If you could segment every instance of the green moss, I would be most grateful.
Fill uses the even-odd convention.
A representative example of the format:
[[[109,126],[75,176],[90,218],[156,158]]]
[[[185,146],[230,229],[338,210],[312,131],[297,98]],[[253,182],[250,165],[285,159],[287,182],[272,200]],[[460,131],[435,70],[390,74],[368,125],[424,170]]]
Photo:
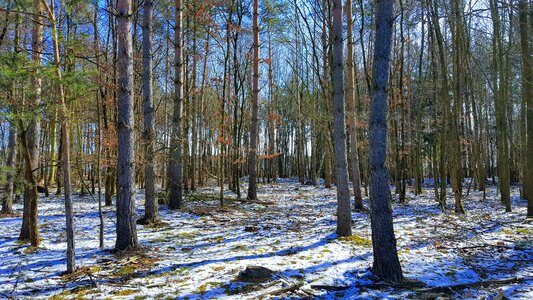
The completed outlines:
[[[73,299],[86,299],[86,295],[92,294],[98,291],[89,286],[82,286],[67,290],[65,290],[58,294],[52,296],[47,300],[54,300]]]
[[[398,252],[398,254],[408,254],[412,251],[411,250],[410,248],[402,248],[404,249],[400,249]]]
[[[220,243],[224,241],[224,238],[222,237],[218,237],[213,240],[215,243]]]
[[[216,271],[220,271],[225,269],[225,266],[215,266],[211,268],[213,269],[212,270]]]
[[[208,289],[209,288],[216,288],[221,286],[222,284],[218,282],[207,282],[201,285],[200,286],[197,291],[197,294],[204,294]]]
[[[196,237],[197,235],[197,234],[190,232],[181,232],[177,234],[177,237],[185,239],[191,239]]]
[[[182,274],[191,269],[189,268],[179,268],[173,271],[176,274]]]
[[[130,266],[125,266],[121,268],[115,273],[118,276],[130,276],[134,274],[136,269]]]
[[[357,235],[351,235],[353,236],[344,237],[340,237],[338,238],[340,241],[345,243],[348,244],[360,246],[372,246],[372,241],[369,239],[361,237]]]
[[[124,290],[118,291],[112,294],[115,296],[119,296],[118,297],[124,296],[128,296],[133,294],[137,292],[139,292],[139,290],[129,289]]]
[[[517,228],[514,230],[518,233],[524,234],[527,235],[532,235],[533,233],[533,229],[529,228]]]
[[[233,247],[232,250],[246,250],[249,248],[245,245],[237,245]]]
[[[521,234],[528,235],[533,235],[533,229],[529,228],[524,228],[521,227],[517,228],[510,228],[512,229],[505,228],[500,231],[504,234],[511,235]]]
[[[152,243],[156,243],[167,242],[168,240],[168,238],[166,237],[160,237],[156,238],[152,240],[149,241]]]

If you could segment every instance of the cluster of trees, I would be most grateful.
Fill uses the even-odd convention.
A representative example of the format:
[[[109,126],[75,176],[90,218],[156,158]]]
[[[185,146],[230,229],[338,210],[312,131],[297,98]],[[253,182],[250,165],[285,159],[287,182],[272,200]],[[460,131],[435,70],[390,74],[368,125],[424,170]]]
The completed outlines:
[[[447,207],[447,184],[451,182],[455,212],[463,213],[464,188],[485,191],[487,182],[497,183],[502,203],[511,212],[510,185],[521,182],[522,197],[529,200],[528,216],[533,216],[533,36],[533,5],[526,0],[447,1],[379,0],[268,0],[168,1],[139,0],[97,1],[0,0],[0,107],[1,111],[0,162],[6,182],[1,212],[10,214],[15,196],[23,194],[24,208],[20,239],[39,244],[37,221],[38,189],[64,191],[67,227],[69,272],[75,269],[71,190],[97,194],[101,205],[112,205],[112,196],[116,194],[117,220],[117,250],[137,247],[135,204],[132,197],[137,186],[145,190],[145,214],[140,223],[156,222],[158,218],[157,187],[161,187],[171,209],[183,207],[183,194],[214,178],[219,188],[220,205],[224,205],[225,187],[241,198],[240,179],[248,175],[247,200],[257,200],[257,184],[295,175],[302,184],[317,185],[322,177],[327,188],[336,183],[338,203],[338,235],[351,235],[351,208],[363,210],[362,197],[370,192],[375,273],[396,282],[403,278],[396,253],[388,184],[393,183],[400,202],[406,202],[407,186],[419,195],[425,179],[433,179],[435,198],[444,211]],[[349,180],[355,200],[350,204]],[[465,176],[472,179],[467,187],[463,186]]]

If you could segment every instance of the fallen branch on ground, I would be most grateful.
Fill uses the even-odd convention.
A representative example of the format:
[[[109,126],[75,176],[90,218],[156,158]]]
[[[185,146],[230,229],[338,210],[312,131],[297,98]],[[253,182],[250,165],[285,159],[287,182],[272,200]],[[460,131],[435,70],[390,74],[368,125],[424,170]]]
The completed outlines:
[[[518,283],[522,282],[527,279],[533,279],[533,277],[510,277],[512,278],[501,279],[497,279],[480,281],[468,283],[458,284],[443,286],[429,288],[419,289],[415,291],[419,292],[428,293],[434,292],[432,293],[439,292],[448,292],[454,289],[460,289],[469,288],[475,286],[503,285],[507,284]]]
[[[237,200],[242,203],[255,204],[269,205],[273,205],[276,203],[272,201],[264,201],[254,200],[250,200],[240,199],[242,200]]]
[[[285,293],[292,292],[293,292],[301,288],[304,284],[303,282],[300,282],[293,284],[276,290],[264,293],[256,297],[260,299],[267,296],[272,296],[281,295]]]
[[[359,285],[349,286],[340,286],[318,285],[311,285],[311,288],[316,289],[321,289],[331,291],[341,291],[352,288],[380,289],[383,288],[396,288],[409,289],[418,292],[428,293],[443,292],[448,292],[454,289],[462,289],[477,286],[498,285],[502,285],[514,283],[519,283],[525,280],[529,280],[533,279],[533,277],[511,277],[513,278],[488,280],[466,283],[443,286],[427,288],[420,288],[419,284],[414,284],[410,282],[398,284],[382,283],[363,284]]]

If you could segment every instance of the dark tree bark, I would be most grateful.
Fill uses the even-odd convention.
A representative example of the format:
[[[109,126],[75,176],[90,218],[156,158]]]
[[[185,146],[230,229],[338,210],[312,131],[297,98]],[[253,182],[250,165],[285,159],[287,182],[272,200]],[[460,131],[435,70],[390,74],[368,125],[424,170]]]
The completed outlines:
[[[373,264],[373,273],[387,281],[396,283],[403,281],[403,276],[397,253],[395,237],[393,227],[392,211],[388,200],[389,194],[389,187],[388,182],[389,174],[384,164],[386,159],[387,125],[386,117],[387,111],[387,90],[391,49],[393,0],[377,0],[375,45],[372,80],[373,80],[369,135],[370,156],[369,160],[371,180],[370,192],[371,214],[371,221],[373,252],[374,259]]]
[[[152,76],[152,52],[153,0],[145,0],[143,8],[143,23],[142,27],[143,45],[143,80],[144,124],[144,130],[143,134],[145,155],[144,165],[145,187],[145,214],[141,222],[144,223],[154,223],[158,217],[158,207],[155,195],[155,183],[154,160],[155,129],[152,84],[153,81]]]
[[[343,13],[342,0],[333,0],[333,7],[333,78],[332,78],[334,85],[333,89],[334,111],[334,150],[336,167],[337,203],[337,229],[336,231],[339,236],[349,236],[352,234],[351,229],[351,219],[350,196],[348,184],[348,176],[346,150],[346,143],[344,95],[344,74],[343,51]]]
[[[530,12],[528,16],[528,0],[519,0],[519,7],[520,35],[521,41],[520,41],[523,65],[522,70],[522,92],[523,102],[525,102],[526,112],[526,128],[527,136],[524,155],[526,155],[525,162],[523,185],[523,195],[528,201],[527,217],[533,217],[533,59],[531,49],[529,44],[531,41],[529,30],[531,30],[530,23],[531,21],[533,24],[533,7],[529,6]],[[528,23],[528,17],[531,18]]]
[[[134,122],[133,107],[134,103],[133,92],[133,63],[132,40],[132,9],[131,0],[117,0],[118,50],[118,113],[118,148],[117,177],[117,216],[116,233],[117,235],[115,249],[120,250],[135,249],[138,245],[135,218],[135,202],[133,197],[134,191],[134,175],[135,171],[134,162],[134,140],[133,132]]]
[[[253,84],[252,89],[253,89],[251,113],[250,134],[250,140],[248,158],[248,164],[249,182],[247,199],[252,200],[257,200],[257,155],[258,133],[258,108],[259,86],[259,38],[258,15],[258,0],[254,0],[253,9],[253,46],[254,50],[253,53],[254,57],[253,62]]]
[[[175,0],[175,34],[174,38],[175,48],[175,89],[174,108],[172,122],[172,132],[170,146],[170,156],[168,176],[169,200],[169,205],[171,209],[181,209],[183,200],[183,184],[182,179],[183,175],[182,162],[182,110],[184,94],[183,91],[183,32],[182,28],[183,20],[183,10],[182,0]]]
[[[490,2],[491,14],[493,25],[492,52],[493,50],[493,67],[493,90],[495,107],[496,127],[497,164],[498,180],[498,187],[500,192],[502,205],[504,204],[507,212],[511,212],[510,193],[509,144],[508,138],[507,109],[507,98],[505,84],[507,79],[504,73],[504,52],[502,43],[501,22],[499,14],[498,1],[492,0]]]

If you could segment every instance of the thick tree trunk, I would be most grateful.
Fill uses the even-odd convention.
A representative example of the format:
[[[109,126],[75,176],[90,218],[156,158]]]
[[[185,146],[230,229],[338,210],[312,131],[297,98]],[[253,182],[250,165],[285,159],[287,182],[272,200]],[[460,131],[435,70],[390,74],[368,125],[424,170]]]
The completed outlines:
[[[259,86],[259,38],[258,15],[258,0],[254,0],[253,5],[253,72],[252,101],[250,131],[250,140],[248,158],[248,164],[249,182],[247,199],[251,200],[257,200],[257,165],[258,131],[258,108]]]
[[[145,214],[142,220],[143,223],[153,223],[158,217],[158,206],[155,195],[154,151],[155,143],[155,130],[153,102],[152,83],[152,38],[153,0],[145,0],[143,8],[143,25],[142,29],[143,43],[143,94],[144,126],[144,130],[143,134],[145,155],[144,165],[145,187]]]
[[[507,213],[511,211],[510,198],[510,181],[509,158],[507,115],[507,97],[504,86],[506,78],[504,74],[503,50],[502,42],[500,17],[497,4],[495,0],[491,0],[490,4],[491,10],[491,14],[493,25],[493,39],[492,43],[493,59],[493,90],[495,107],[496,123],[496,136],[498,181],[498,185],[501,197],[501,202],[505,205]]]
[[[25,180],[27,180],[27,186],[24,192],[24,197],[23,220],[21,232],[18,240],[25,241],[29,240],[32,246],[37,247],[40,242],[37,223],[37,206],[38,202],[37,181],[35,175],[35,166],[36,164],[32,158],[32,154],[28,139],[28,131],[31,129],[23,130],[23,125],[21,120],[20,120],[21,140],[22,152],[24,156],[24,172]]]
[[[373,252],[374,259],[373,264],[373,273],[387,281],[396,283],[404,280],[396,249],[396,242],[393,227],[392,211],[388,199],[389,195],[388,172],[385,166],[386,154],[387,127],[386,123],[387,105],[387,91],[392,32],[392,26],[393,0],[378,0],[376,16],[376,29],[373,71],[373,85],[370,118],[370,130],[369,135],[371,184],[370,189],[371,221]]]
[[[40,74],[36,74],[33,80],[34,98],[29,107],[33,113],[33,117],[28,128],[25,131],[21,125],[22,134],[25,141],[22,141],[26,161],[25,178],[28,183],[24,191],[24,198],[23,221],[19,240],[30,240],[33,247],[39,245],[39,239],[37,223],[38,209],[37,177],[40,139],[40,129],[41,125],[39,112],[38,108],[41,102],[42,81]],[[44,11],[40,0],[34,0],[33,4],[36,11],[33,24],[32,33],[32,61],[40,66],[42,62],[43,43]]]
[[[463,62],[464,58],[461,56],[463,44],[463,29],[462,25],[463,21],[461,10],[464,9],[459,0],[452,2],[452,15],[450,19],[452,27],[452,32],[453,78],[453,106],[450,101],[451,108],[451,112],[449,120],[449,125],[451,141],[450,161],[449,159],[452,184],[452,189],[454,193],[455,207],[455,212],[463,214],[465,213],[462,203],[462,195],[464,172],[463,168],[462,147],[460,139],[460,118],[463,102],[464,74],[465,70]]]
[[[174,38],[175,48],[175,88],[174,109],[172,121],[172,131],[170,145],[170,156],[168,176],[169,198],[169,205],[171,209],[179,209],[183,206],[182,153],[182,110],[184,94],[183,91],[183,32],[182,27],[183,21],[182,0],[175,0],[175,34]]]
[[[523,181],[523,195],[528,201],[527,217],[533,217],[533,59],[530,45],[531,39],[529,31],[531,28],[530,23],[533,24],[533,6],[529,3],[529,17],[528,14],[528,0],[519,0],[519,7],[520,35],[521,39],[520,43],[521,47],[523,65],[522,70],[522,101],[525,102],[526,110],[526,123],[525,125],[527,136],[524,155],[526,155],[525,160],[524,176]],[[530,20],[528,21],[528,16]]]
[[[346,136],[344,96],[344,75],[343,52],[343,13],[342,0],[333,0],[333,78],[332,78],[334,85],[333,89],[334,111],[334,150],[336,167],[337,203],[337,229],[336,231],[339,236],[349,236],[352,234],[351,227],[351,219],[350,196],[348,184],[348,176],[346,150]],[[352,90],[352,98],[353,96],[353,88]]]
[[[134,191],[134,175],[135,171],[134,162],[134,147],[133,130],[134,125],[133,106],[134,102],[133,93],[133,63],[132,40],[132,22],[131,20],[132,8],[131,0],[117,0],[118,60],[118,125],[118,143],[117,182],[117,208],[116,241],[115,248],[120,251],[137,248],[138,244],[135,219],[135,202],[133,197]]]

